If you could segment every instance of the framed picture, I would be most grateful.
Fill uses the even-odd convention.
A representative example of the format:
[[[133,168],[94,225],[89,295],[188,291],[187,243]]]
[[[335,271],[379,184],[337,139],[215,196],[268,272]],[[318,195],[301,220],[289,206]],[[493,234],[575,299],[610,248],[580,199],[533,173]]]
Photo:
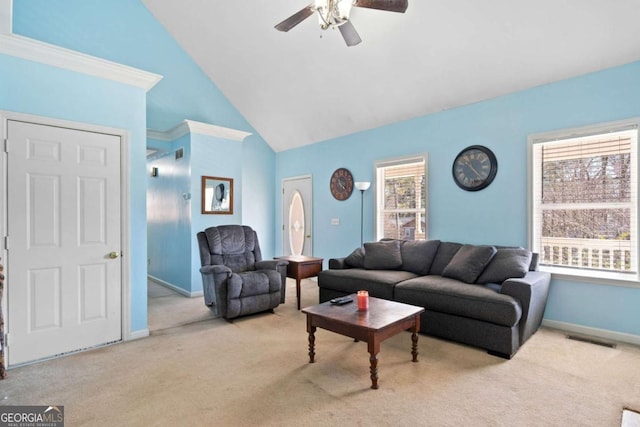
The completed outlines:
[[[207,176],[202,176],[202,214],[233,214],[233,178],[226,178]]]

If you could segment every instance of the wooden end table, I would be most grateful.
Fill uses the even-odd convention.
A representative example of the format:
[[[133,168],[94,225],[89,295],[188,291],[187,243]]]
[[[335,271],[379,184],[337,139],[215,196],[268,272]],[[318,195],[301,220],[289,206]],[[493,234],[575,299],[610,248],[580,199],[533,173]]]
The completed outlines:
[[[426,310],[424,308],[372,297],[369,298],[369,310],[360,312],[357,307],[357,295],[352,293],[353,302],[343,305],[334,305],[328,302],[308,307],[302,310],[307,316],[308,343],[310,363],[315,363],[315,332],[318,327],[362,341],[367,342],[370,356],[370,367],[371,389],[378,389],[378,355],[382,341],[403,331],[408,330],[412,332],[411,338],[412,344],[411,351],[413,363],[418,361],[418,353],[417,348],[420,323],[420,314]]]
[[[300,256],[293,255],[289,256],[275,257],[278,259],[289,261],[287,268],[287,277],[292,278],[296,280],[297,309],[300,310],[301,289],[300,284],[302,279],[313,277],[317,276],[320,271],[322,271],[323,258],[318,258],[299,255]]]

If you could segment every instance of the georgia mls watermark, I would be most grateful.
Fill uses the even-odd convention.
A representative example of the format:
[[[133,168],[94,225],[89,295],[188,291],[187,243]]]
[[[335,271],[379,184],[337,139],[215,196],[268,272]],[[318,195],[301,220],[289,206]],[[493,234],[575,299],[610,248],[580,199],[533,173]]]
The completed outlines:
[[[0,427],[64,427],[64,406],[32,405],[34,406],[0,406]]]

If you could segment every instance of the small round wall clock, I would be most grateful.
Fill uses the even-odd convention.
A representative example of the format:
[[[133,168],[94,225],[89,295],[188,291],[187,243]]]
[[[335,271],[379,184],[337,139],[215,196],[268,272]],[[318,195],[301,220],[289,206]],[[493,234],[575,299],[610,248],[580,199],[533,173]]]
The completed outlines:
[[[477,191],[486,188],[494,179],[497,173],[498,166],[496,157],[491,150],[486,147],[478,145],[474,145],[463,149],[456,157],[452,166],[452,172],[455,183],[464,190],[469,191]]]
[[[349,198],[353,191],[354,186],[353,177],[351,173],[348,169],[344,168],[339,168],[334,171],[331,177],[330,182],[330,191],[334,198],[338,200],[343,201]]]

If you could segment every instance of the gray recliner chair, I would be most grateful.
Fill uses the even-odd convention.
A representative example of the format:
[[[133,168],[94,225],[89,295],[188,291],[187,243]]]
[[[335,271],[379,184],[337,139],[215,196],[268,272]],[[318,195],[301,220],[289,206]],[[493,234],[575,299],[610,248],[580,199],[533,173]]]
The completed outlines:
[[[226,225],[211,227],[202,232],[197,233],[200,254],[205,304],[218,315],[228,320],[237,317],[273,309],[285,301],[285,288],[287,261],[277,260],[263,260],[256,232],[251,227],[240,225]]]

